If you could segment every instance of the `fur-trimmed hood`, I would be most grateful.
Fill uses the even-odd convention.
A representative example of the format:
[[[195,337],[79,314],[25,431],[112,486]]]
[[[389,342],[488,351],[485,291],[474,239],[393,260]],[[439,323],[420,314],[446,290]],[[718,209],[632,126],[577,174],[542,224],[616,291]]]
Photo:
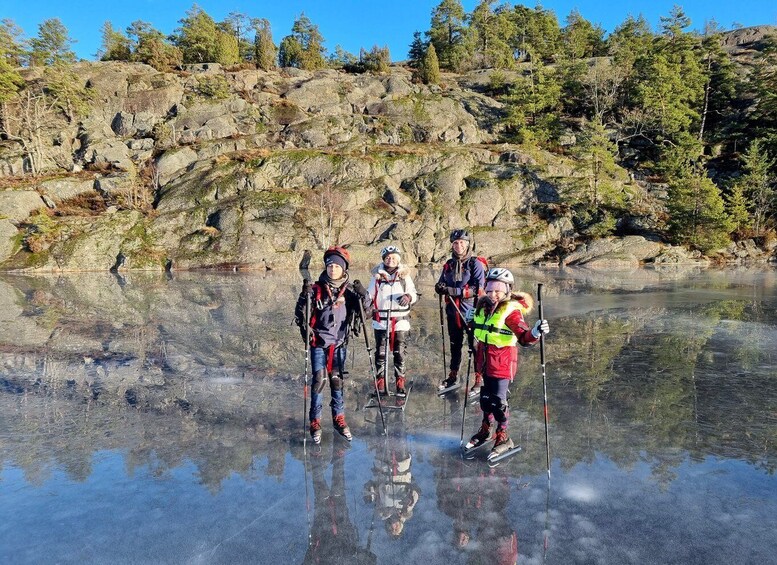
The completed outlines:
[[[388,281],[393,277],[387,272],[384,264],[381,263],[372,269],[371,274],[376,280]],[[406,278],[409,274],[408,269],[401,263],[397,266],[396,278],[399,280]]]
[[[534,299],[530,294],[519,291],[512,291],[508,299],[507,297],[501,302],[504,303],[511,301],[516,301],[519,305],[522,315],[526,316],[534,307]],[[478,300],[476,307],[478,309],[489,306],[491,303],[490,299],[486,296],[481,296]]]

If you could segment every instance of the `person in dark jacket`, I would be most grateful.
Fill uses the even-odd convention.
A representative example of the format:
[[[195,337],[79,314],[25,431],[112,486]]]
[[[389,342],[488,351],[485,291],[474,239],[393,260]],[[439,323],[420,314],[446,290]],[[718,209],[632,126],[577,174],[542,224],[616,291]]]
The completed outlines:
[[[335,430],[350,442],[352,435],[345,421],[343,387],[349,330],[360,322],[359,311],[363,306],[366,316],[371,315],[371,304],[366,290],[359,280],[350,283],[348,271],[351,256],[345,248],[335,246],[327,249],[324,255],[325,269],[316,282],[311,285],[305,284],[296,304],[295,319],[304,338],[307,333],[305,314],[307,298],[309,294],[311,303],[310,319],[306,321],[310,328],[310,351],[312,368],[311,401],[309,416],[311,437],[316,444],[320,443],[322,434],[320,421],[324,386],[328,381],[331,393],[330,406]]]
[[[440,382],[438,389],[442,390],[457,384],[465,332],[465,321],[460,318],[473,308],[475,299],[482,294],[485,286],[485,265],[471,253],[472,236],[465,230],[456,228],[450,235],[452,255],[443,266],[442,271],[434,290],[446,300],[446,316],[450,345],[450,360],[448,376]],[[474,389],[480,386],[479,376],[476,372]]]
[[[470,440],[466,447],[472,449],[491,439],[491,425],[496,419],[497,425],[492,455],[499,455],[514,447],[512,440],[507,436],[508,414],[507,394],[509,386],[518,368],[518,345],[527,346],[535,344],[543,333],[549,333],[548,320],[538,320],[533,328],[529,328],[524,318],[534,305],[530,294],[512,291],[514,280],[512,273],[505,268],[492,268],[486,276],[485,295],[479,299],[473,314],[472,324],[476,341],[475,362],[476,371],[483,375],[483,386],[480,393],[480,405],[483,412],[483,420],[479,430]]]

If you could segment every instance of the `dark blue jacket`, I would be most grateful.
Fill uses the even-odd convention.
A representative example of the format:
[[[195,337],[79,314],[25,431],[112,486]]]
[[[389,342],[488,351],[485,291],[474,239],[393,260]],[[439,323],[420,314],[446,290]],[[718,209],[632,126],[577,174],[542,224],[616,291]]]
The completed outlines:
[[[311,301],[310,332],[311,339],[310,346],[317,347],[340,346],[347,342],[349,329],[355,325],[361,330],[361,323],[359,315],[360,300],[367,321],[372,316],[372,305],[368,294],[361,296],[355,291],[352,284],[348,283],[339,288],[331,287],[324,282],[322,274],[318,281],[312,284],[308,289]],[[304,290],[299,295],[295,309],[295,318],[304,336],[306,294]]]
[[[442,283],[450,289],[456,289],[450,295],[457,305],[462,302],[473,308],[475,298],[483,293],[485,289],[485,283],[486,269],[482,262],[475,256],[470,256],[462,261],[453,258],[447,259],[437,283]],[[451,316],[457,316],[456,311],[450,301],[446,301],[446,313]],[[457,262],[460,263],[461,278],[460,282],[455,280]]]

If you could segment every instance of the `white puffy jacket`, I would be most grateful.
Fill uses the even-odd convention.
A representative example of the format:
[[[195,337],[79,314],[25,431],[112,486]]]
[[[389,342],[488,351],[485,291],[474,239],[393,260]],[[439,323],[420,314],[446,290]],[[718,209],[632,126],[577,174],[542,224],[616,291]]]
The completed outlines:
[[[410,330],[409,316],[410,306],[416,302],[418,298],[413,281],[407,269],[400,264],[392,276],[390,276],[382,262],[372,270],[372,275],[368,289],[368,293],[374,305],[373,329],[386,330],[386,319],[389,313],[389,305],[391,310],[391,318],[396,320],[394,330],[399,331],[406,331]],[[408,306],[400,306],[398,301],[404,294],[408,294],[412,300]]]

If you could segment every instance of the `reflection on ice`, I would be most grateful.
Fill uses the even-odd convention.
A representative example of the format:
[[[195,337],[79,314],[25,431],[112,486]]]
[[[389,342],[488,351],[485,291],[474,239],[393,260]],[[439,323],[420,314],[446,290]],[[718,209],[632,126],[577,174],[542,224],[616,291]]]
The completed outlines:
[[[531,291],[539,280],[545,284],[546,315],[554,327],[547,344],[552,480],[546,481],[541,384],[537,351],[526,350],[511,395],[511,433],[524,451],[492,470],[482,460],[464,461],[458,452],[463,398],[438,398],[434,389],[442,364],[437,303],[431,299],[434,273],[421,271],[415,279],[426,296],[415,309],[409,363],[416,384],[405,413],[391,412],[385,438],[375,411],[362,411],[371,387],[366,352],[360,342],[351,343],[345,392],[347,417],[355,438],[349,449],[327,426],[320,450],[303,449],[302,344],[290,321],[298,283],[296,272],[262,275],[128,274],[121,285],[114,276],[0,277],[0,562],[319,563],[478,563],[483,562],[558,563],[769,562],[777,511],[775,439],[777,392],[777,277],[769,271],[685,272],[636,271],[625,275],[516,268],[517,287]],[[467,407],[465,435],[477,428],[478,404]]]

